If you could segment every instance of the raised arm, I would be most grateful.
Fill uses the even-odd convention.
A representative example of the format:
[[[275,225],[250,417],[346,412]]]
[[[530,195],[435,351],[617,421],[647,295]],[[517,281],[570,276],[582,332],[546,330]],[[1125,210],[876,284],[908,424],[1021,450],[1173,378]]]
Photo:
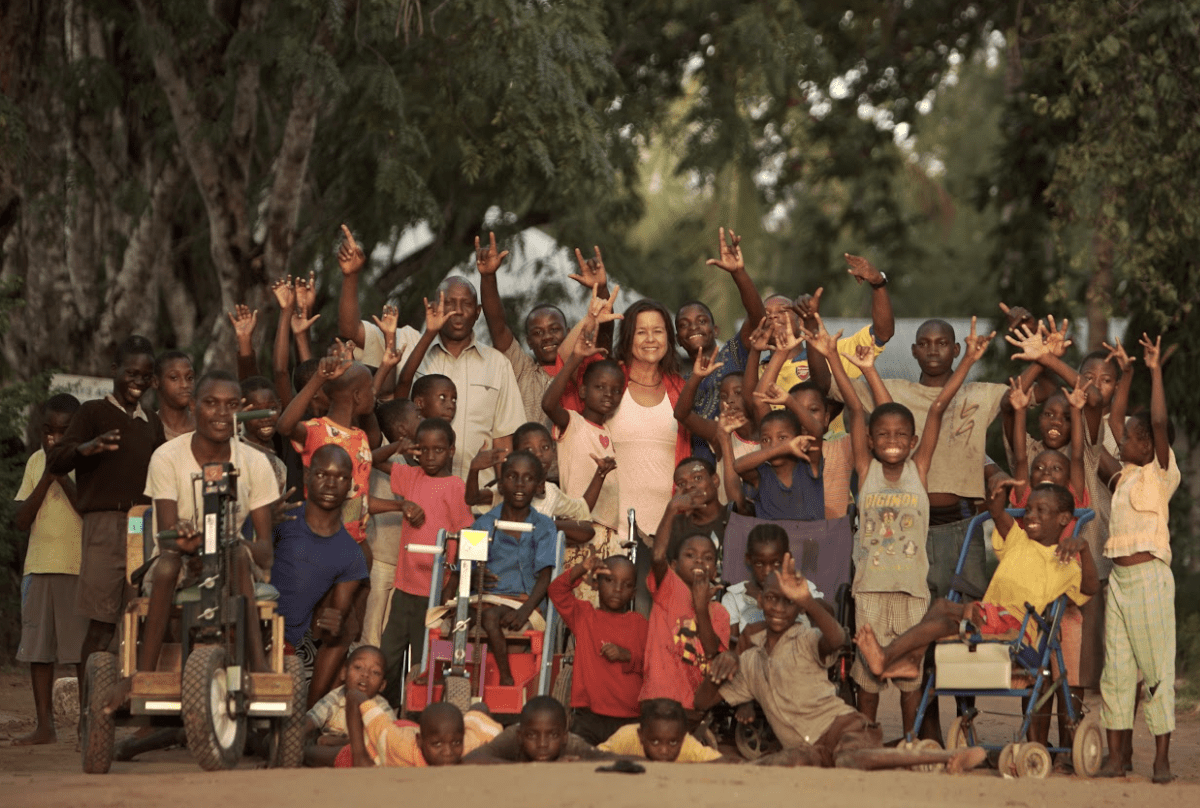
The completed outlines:
[[[477,268],[480,274],[480,287],[481,305],[493,345],[498,351],[505,352],[514,341],[514,334],[506,322],[504,308],[499,294],[496,274],[501,264],[509,254],[507,250],[502,252],[498,251],[494,232],[489,232],[489,246],[485,248],[481,246],[480,238],[476,236],[475,243]]]
[[[995,335],[995,330],[986,336],[976,336],[976,318],[972,317],[970,333],[964,340],[965,346],[964,355],[955,371],[930,406],[919,444],[913,458],[923,485],[926,485],[928,471],[937,443],[943,416],[951,401],[963,385],[971,366],[983,356]]]
[[[348,350],[339,351],[334,355],[327,356],[321,359],[318,369],[282,412],[276,424],[276,432],[296,442],[303,442],[307,436],[307,429],[302,422],[305,413],[317,391],[327,382],[335,380],[345,373],[352,363]]]
[[[856,347],[854,355],[845,355],[847,360],[861,371],[875,402],[876,406],[893,401],[890,392],[879,375],[875,365],[876,353],[873,346],[866,346],[860,345]]]
[[[1009,382],[1011,391],[1010,398],[1013,407],[1012,430],[1008,436],[1013,456],[1012,478],[1019,484],[1013,489],[1019,496],[1027,492],[1030,473],[1027,442],[1027,414],[1031,399],[1029,392],[1021,389],[1019,380],[1013,377]]]
[[[818,644],[818,650],[821,656],[828,656],[845,644],[845,634],[840,624],[812,595],[808,582],[800,572],[796,570],[794,557],[790,553],[785,553],[782,566],[778,574],[781,591],[786,597],[797,604],[808,617],[812,625],[820,631],[822,636]]]
[[[759,476],[757,469],[761,465],[781,456],[790,456],[800,459],[806,459],[809,448],[814,440],[821,440],[810,435],[797,435],[786,443],[779,444],[770,448],[756,450],[736,460],[734,464],[736,473],[752,485],[757,485]]]
[[[872,332],[877,344],[884,345],[891,339],[895,331],[894,313],[887,289],[888,279],[865,258],[846,253],[845,257],[849,266],[847,272],[861,285],[864,281],[872,287],[871,309],[872,313]]]
[[[1018,481],[1011,479],[1006,479],[996,483],[988,493],[987,498],[987,506],[997,531],[1001,537],[1006,539],[1014,523],[1014,519],[1005,510],[1010,497],[1009,490],[1019,485]]]
[[[1164,470],[1168,468],[1170,456],[1170,443],[1168,438],[1169,426],[1169,419],[1166,406],[1162,372],[1162,365],[1172,352],[1170,348],[1164,353],[1161,348],[1161,334],[1151,341],[1147,334],[1143,333],[1140,342],[1144,350],[1144,361],[1151,374],[1151,392],[1150,413],[1155,455],[1159,465]]]
[[[719,444],[723,474],[722,484],[729,504],[733,505],[736,511],[744,515],[750,515],[739,476],[735,469],[731,434],[746,423],[745,417],[739,418],[723,411],[718,418],[716,435]]]
[[[1076,386],[1072,389],[1062,388],[1071,408],[1071,432],[1070,482],[1077,496],[1082,496],[1086,491],[1086,482],[1084,460],[1085,444],[1084,431],[1086,427],[1083,416],[1083,410],[1087,401],[1087,394],[1090,384],[1083,381],[1082,376],[1078,376]]]
[[[598,244],[593,246],[594,258],[584,260],[581,250],[575,248],[575,255],[579,271],[568,276],[593,292],[592,297],[607,301],[607,309],[610,314],[620,289],[619,285],[609,292],[607,273]],[[613,345],[613,337],[614,327],[611,319],[600,318],[596,343],[598,347],[603,348],[611,353]],[[565,344],[560,347],[560,354],[564,357],[569,354],[570,346]]]
[[[687,429],[710,443],[715,442],[717,429],[715,421],[703,417],[694,411],[695,395],[701,381],[720,369],[724,363],[715,361],[719,349],[715,345],[712,353],[706,356],[703,350],[698,351],[694,361],[692,375],[687,379],[674,408],[674,417]]]
[[[276,393],[282,406],[286,407],[293,398],[295,391],[291,384],[290,367],[290,348],[291,336],[290,323],[295,305],[295,296],[291,277],[285,277],[274,282],[271,288],[280,308],[272,354],[272,368]]]
[[[833,378],[843,398],[847,416],[846,420],[849,427],[855,464],[860,480],[865,479],[872,457],[868,441],[867,416],[865,408],[858,396],[857,392],[837,354],[837,341],[842,332],[835,336],[829,334],[818,314],[816,318],[817,331],[808,335],[808,346],[810,350],[810,370],[816,362],[824,362],[832,372]]]
[[[742,304],[747,316],[740,330],[741,339],[744,344],[748,344],[750,337],[764,317],[765,309],[760,295],[746,269],[740,247],[741,238],[731,228],[728,232],[728,239],[724,227],[719,227],[719,259],[708,259],[705,265],[718,267],[731,275],[738,290]]]
[[[342,285],[339,298],[338,315],[338,334],[344,340],[348,340],[360,347],[365,347],[365,329],[361,320],[360,306],[358,298],[360,273],[366,262],[366,255],[356,242],[347,225],[342,225],[343,240],[338,252],[338,261],[342,276]]]
[[[1124,441],[1125,431],[1125,421],[1132,382],[1134,358],[1129,356],[1119,338],[1114,340],[1114,344],[1103,343],[1104,347],[1110,352],[1106,360],[1115,360],[1121,371],[1121,377],[1117,384],[1110,406],[1109,423],[1115,441],[1118,446]]]
[[[446,309],[444,292],[440,292],[437,302],[431,304],[428,299],[423,299],[426,313],[426,327],[400,372],[393,395],[400,398],[409,397],[413,380],[424,359],[431,344],[448,318],[448,313]]]
[[[237,369],[239,381],[259,374],[253,343],[253,334],[257,324],[258,312],[242,304],[235,304],[235,312],[229,312],[228,316],[234,330],[238,350],[237,357]]]
[[[594,320],[586,317],[580,322],[586,327],[574,341],[571,352],[567,357],[561,370],[552,380],[543,396],[542,408],[555,426],[561,431],[567,429],[570,422],[569,414],[562,404],[562,398],[584,360],[596,353],[595,341],[597,330]]]
[[[761,353],[769,348],[772,335],[773,325],[770,319],[764,318],[747,339],[748,354],[744,371],[742,391],[745,412],[757,423],[766,412],[759,413],[754,393],[758,388]]]

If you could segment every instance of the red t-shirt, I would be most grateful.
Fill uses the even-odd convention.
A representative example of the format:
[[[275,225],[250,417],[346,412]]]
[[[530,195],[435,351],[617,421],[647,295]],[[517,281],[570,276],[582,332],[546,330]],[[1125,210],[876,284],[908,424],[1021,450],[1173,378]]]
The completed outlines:
[[[601,716],[628,718],[639,716],[639,696],[643,683],[643,665],[648,625],[646,618],[635,612],[616,613],[599,610],[574,596],[568,570],[551,582],[548,594],[564,621],[576,637],[571,699],[571,707],[587,709]],[[600,652],[601,645],[610,642],[630,650],[630,662],[609,662]]]
[[[465,482],[456,476],[430,477],[419,467],[394,462],[391,472],[391,488],[393,492],[417,504],[424,510],[425,520],[419,529],[406,522],[403,529],[401,549],[396,563],[395,588],[412,595],[428,596],[431,590],[434,556],[428,554],[407,552],[407,547],[414,544],[435,545],[439,528],[454,532],[470,526],[475,519],[465,501]],[[447,544],[446,562],[452,563],[455,557],[456,544]]]
[[[653,598],[653,606],[650,614],[644,663],[644,681],[640,699],[669,698],[677,700],[688,710],[694,707],[694,693],[704,679],[710,659],[705,658],[696,633],[696,621],[691,590],[672,569],[668,570],[661,583],[657,584],[652,572],[647,578],[647,586]],[[727,650],[730,636],[730,616],[720,603],[711,600],[708,605],[710,619],[719,640],[719,651]]]
[[[359,544],[366,539],[366,528],[369,515],[368,504],[370,473],[372,466],[372,453],[366,433],[357,427],[346,427],[333,421],[327,417],[323,417],[304,422],[307,432],[303,447],[293,441],[293,445],[301,454],[303,464],[306,469],[310,466],[312,455],[324,445],[333,444],[344,448],[352,460],[352,483],[343,508],[343,519],[346,529]]]

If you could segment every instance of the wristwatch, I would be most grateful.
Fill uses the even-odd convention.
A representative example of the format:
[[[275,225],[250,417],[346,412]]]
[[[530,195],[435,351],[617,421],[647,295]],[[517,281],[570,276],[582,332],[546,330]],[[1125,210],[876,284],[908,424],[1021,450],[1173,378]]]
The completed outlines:
[[[879,282],[869,284],[874,289],[881,289],[887,286],[889,281],[887,276],[885,272],[880,271],[879,274],[881,278]]]

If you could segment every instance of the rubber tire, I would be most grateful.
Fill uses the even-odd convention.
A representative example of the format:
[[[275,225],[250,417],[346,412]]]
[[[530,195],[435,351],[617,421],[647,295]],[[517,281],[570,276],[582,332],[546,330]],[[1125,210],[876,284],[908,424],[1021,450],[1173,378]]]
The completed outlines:
[[[307,709],[308,683],[305,678],[303,664],[299,659],[293,656],[286,656],[284,660],[284,672],[292,677],[291,715],[272,720],[270,754],[268,765],[272,768],[298,768],[303,765],[305,744],[304,725]]]
[[[736,722],[734,732],[736,748],[741,756],[748,761],[754,761],[766,754],[766,740],[764,730],[756,716],[756,720],[748,724]]]
[[[1094,777],[1098,772],[1102,764],[1104,753],[1104,739],[1102,730],[1098,720],[1090,715],[1083,718],[1075,730],[1072,751],[1072,765],[1076,775],[1085,778]]]
[[[950,726],[946,739],[946,750],[953,750],[967,747],[971,745],[969,737],[970,727],[961,716],[957,716]]]
[[[465,713],[471,705],[471,680],[463,676],[456,676],[448,675],[444,677],[443,701],[452,704]]]
[[[1022,744],[1016,755],[1015,763],[1018,774],[1021,778],[1043,779],[1047,777],[1053,768],[1053,761],[1048,751],[1042,744],[1035,742]]]
[[[203,770],[210,771],[233,769],[241,759],[245,746],[247,726],[246,716],[229,716],[227,692],[225,688],[225,671],[231,661],[224,647],[216,645],[203,645],[194,647],[184,667],[182,686],[182,713],[188,748]],[[224,725],[218,729],[218,720]]]
[[[1001,775],[1007,775],[1011,777],[1019,777],[1015,764],[1016,753],[1019,747],[1018,743],[1009,743],[1002,748],[999,757],[997,767]]]
[[[117,684],[118,678],[116,655],[105,652],[95,652],[88,657],[85,670],[85,685],[87,689],[88,705],[83,721],[82,733],[80,739],[82,768],[85,773],[102,774],[109,772],[115,751],[115,724],[113,715],[104,715],[103,708],[107,702],[111,689]]]

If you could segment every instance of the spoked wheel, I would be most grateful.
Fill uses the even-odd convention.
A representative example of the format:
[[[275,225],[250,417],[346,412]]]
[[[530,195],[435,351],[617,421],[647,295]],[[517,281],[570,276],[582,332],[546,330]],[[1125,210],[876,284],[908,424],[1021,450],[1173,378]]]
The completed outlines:
[[[471,681],[464,676],[447,674],[444,679],[444,686],[443,701],[454,705],[465,713],[471,705]]]
[[[750,723],[737,722],[735,728],[735,745],[740,755],[748,761],[756,760],[766,754],[766,738],[762,728],[757,720]]]
[[[998,769],[1002,775],[1006,775],[1012,777],[1017,777],[1018,775],[1015,762],[1017,749],[1019,745],[1016,743],[1009,743],[1003,747],[1000,753],[998,763]]]
[[[82,720],[80,743],[82,755],[82,768],[85,773],[107,773],[110,769],[115,749],[115,727],[113,715],[103,713],[110,693],[117,682],[118,676],[115,655],[107,652],[97,652],[90,655],[86,663],[85,682],[87,701]]]
[[[1086,778],[1095,777],[1102,764],[1104,745],[1103,734],[1098,720],[1093,716],[1089,715],[1082,720],[1075,731],[1072,752],[1072,764],[1076,774]]]
[[[1048,776],[1052,768],[1052,760],[1048,751],[1041,743],[1031,742],[1022,744],[1016,754],[1015,763],[1017,771],[1020,777],[1025,778],[1043,779]]]
[[[234,768],[242,756],[246,735],[246,716],[234,714],[227,681],[227,668],[231,661],[224,647],[215,645],[196,646],[190,654],[184,667],[182,689],[182,712],[188,747],[202,768],[211,771]]]
[[[971,745],[971,739],[972,729],[971,724],[960,716],[955,718],[950,727],[947,735],[946,744],[946,750],[952,750],[967,747]]]
[[[303,663],[293,655],[284,658],[284,671],[292,677],[291,715],[272,720],[271,725],[268,765],[273,768],[298,768],[303,764],[304,750],[304,721],[307,713],[306,709],[308,689],[308,684],[304,677]]]

